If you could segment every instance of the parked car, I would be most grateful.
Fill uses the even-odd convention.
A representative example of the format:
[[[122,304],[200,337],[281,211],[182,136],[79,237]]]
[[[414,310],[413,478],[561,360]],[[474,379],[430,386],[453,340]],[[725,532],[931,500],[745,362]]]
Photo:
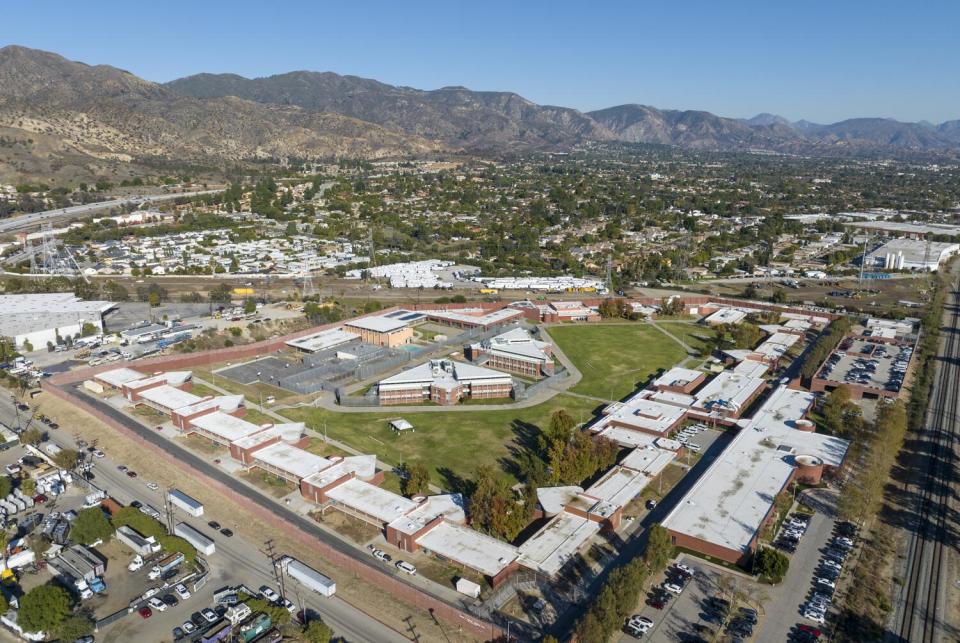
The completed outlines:
[[[215,521],[210,521],[209,520],[208,525],[211,529],[219,531],[221,527],[220,523],[219,523]]]
[[[191,593],[186,587],[183,583],[178,583],[174,588],[174,590],[181,599],[185,600],[191,597]]]
[[[148,602],[149,606],[154,609],[160,612],[164,612],[168,607],[163,601],[156,597],[151,597]]]
[[[188,620],[181,624],[180,626],[185,634],[189,635],[197,629],[193,622]]]
[[[218,619],[218,615],[212,610],[208,608],[204,608],[200,613],[204,620],[205,620],[209,623],[215,623]]]
[[[139,615],[144,619],[150,618],[152,615],[152,611],[148,606],[144,606],[139,609]]]
[[[405,561],[401,560],[395,564],[397,569],[411,575],[416,575],[417,571],[415,566]]]
[[[227,528],[222,528],[220,531],[221,534],[226,537],[231,537],[235,534],[234,533],[231,529]]]
[[[666,590],[671,593],[678,595],[682,593],[683,587],[679,585],[674,583],[666,582],[661,586]]]
[[[266,585],[259,587],[259,592],[262,597],[270,602],[277,602],[280,597],[273,589]]]
[[[372,555],[376,558],[382,562],[387,562],[388,564],[391,560],[391,557],[383,551],[378,549],[372,550]]]

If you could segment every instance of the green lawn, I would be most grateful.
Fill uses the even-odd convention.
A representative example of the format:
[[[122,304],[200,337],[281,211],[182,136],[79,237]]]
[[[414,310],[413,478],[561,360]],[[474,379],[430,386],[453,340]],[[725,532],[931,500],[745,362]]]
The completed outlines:
[[[564,408],[578,420],[589,421],[597,404],[589,400],[560,395],[545,403],[529,408],[487,411],[427,412],[404,414],[404,407],[385,408],[383,412],[359,413],[341,413],[320,409],[303,407],[283,410],[282,414],[296,421],[303,421],[322,434],[325,422],[329,437],[342,441],[366,453],[374,453],[393,466],[403,462],[423,461],[431,469],[434,482],[445,488],[457,487],[456,477],[469,478],[480,464],[490,464],[512,480],[513,476],[509,466],[504,466],[511,457],[511,448],[535,437],[537,426],[545,426],[552,411]],[[398,436],[389,427],[388,420],[403,416],[414,425],[416,431]]]
[[[670,368],[686,358],[685,350],[676,342],[649,324],[637,323],[604,324],[600,323],[564,326],[553,326],[547,329],[560,348],[581,371],[583,378],[572,390],[578,393],[609,399],[620,399],[634,390],[660,369]],[[669,324],[668,329],[673,335],[685,337],[697,327],[683,324]]]

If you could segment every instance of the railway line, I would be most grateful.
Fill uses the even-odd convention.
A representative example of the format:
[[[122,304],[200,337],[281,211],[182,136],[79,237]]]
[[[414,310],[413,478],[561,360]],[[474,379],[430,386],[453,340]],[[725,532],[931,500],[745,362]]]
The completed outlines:
[[[934,643],[947,640],[945,614],[941,607],[945,600],[945,559],[951,547],[952,509],[956,471],[958,424],[958,397],[960,393],[960,284],[955,284],[946,307],[942,349],[939,354],[937,373],[923,437],[929,446],[928,464],[919,482],[915,529],[908,550],[907,578],[901,596],[901,607],[895,627],[895,640],[905,642]]]

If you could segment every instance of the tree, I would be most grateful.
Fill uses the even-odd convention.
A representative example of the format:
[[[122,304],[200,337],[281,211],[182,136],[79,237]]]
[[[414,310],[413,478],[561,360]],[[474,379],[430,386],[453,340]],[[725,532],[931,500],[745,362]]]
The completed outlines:
[[[23,493],[27,495],[32,496],[35,494],[37,485],[35,478],[26,478],[20,481],[20,487]]]
[[[160,294],[156,291],[151,291],[148,296],[148,300],[151,307],[158,307],[161,302]]]
[[[43,432],[39,429],[35,427],[31,427],[20,433],[20,439],[21,443],[36,446],[43,440]]]
[[[0,614],[6,614],[10,607],[8,601],[4,595],[0,593]]]
[[[774,303],[782,304],[787,302],[787,295],[785,290],[781,288],[775,288],[771,296],[771,301]]]
[[[644,559],[651,571],[656,572],[665,568],[667,564],[674,554],[674,545],[667,529],[657,522],[650,529],[647,544],[644,553]]]
[[[79,455],[77,451],[72,449],[62,449],[52,457],[52,459],[55,465],[62,469],[71,470],[76,466]]]
[[[329,643],[332,637],[333,633],[330,627],[320,619],[315,619],[308,622],[300,633],[299,638],[306,643]]]
[[[256,302],[253,298],[248,298],[244,300],[243,309],[245,314],[252,314],[256,312]]]
[[[81,336],[85,337],[97,334],[99,330],[97,326],[90,322],[83,322],[81,329]]]
[[[429,492],[430,475],[429,468],[421,462],[416,462],[411,465],[404,465],[406,476],[401,479],[401,492],[405,495],[410,496],[422,494]]]
[[[74,641],[88,635],[92,634],[94,629],[94,624],[91,619],[84,615],[76,614],[66,618],[60,626],[57,632],[58,638],[62,641]]]
[[[764,547],[755,553],[754,569],[759,574],[761,578],[772,583],[777,583],[781,581],[788,571],[789,565],[789,558],[783,553],[775,549],[767,547]]]
[[[44,632],[51,633],[57,631],[71,612],[71,600],[68,592],[59,586],[49,585],[41,585],[27,592],[20,600],[20,607],[17,620],[18,624],[25,632]]]
[[[88,545],[99,540],[106,540],[114,531],[100,506],[80,510],[73,522],[69,533],[70,538],[84,545]]]
[[[211,303],[230,303],[232,294],[232,290],[229,284],[222,283],[208,293],[208,298]]]
[[[8,476],[0,476],[0,498],[4,498],[9,495],[12,489],[12,479]]]
[[[290,621],[291,616],[285,607],[272,604],[263,599],[257,598],[252,598],[245,601],[246,605],[251,609],[252,613],[262,612],[267,614],[275,625],[284,625]]]

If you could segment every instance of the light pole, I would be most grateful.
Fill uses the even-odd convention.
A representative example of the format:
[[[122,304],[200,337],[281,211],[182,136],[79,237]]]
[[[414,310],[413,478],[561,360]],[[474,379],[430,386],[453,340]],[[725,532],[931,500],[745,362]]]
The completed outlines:
[[[263,407],[262,394],[261,372],[257,371],[256,375],[257,375],[258,388],[259,398],[259,405],[261,412]]]

